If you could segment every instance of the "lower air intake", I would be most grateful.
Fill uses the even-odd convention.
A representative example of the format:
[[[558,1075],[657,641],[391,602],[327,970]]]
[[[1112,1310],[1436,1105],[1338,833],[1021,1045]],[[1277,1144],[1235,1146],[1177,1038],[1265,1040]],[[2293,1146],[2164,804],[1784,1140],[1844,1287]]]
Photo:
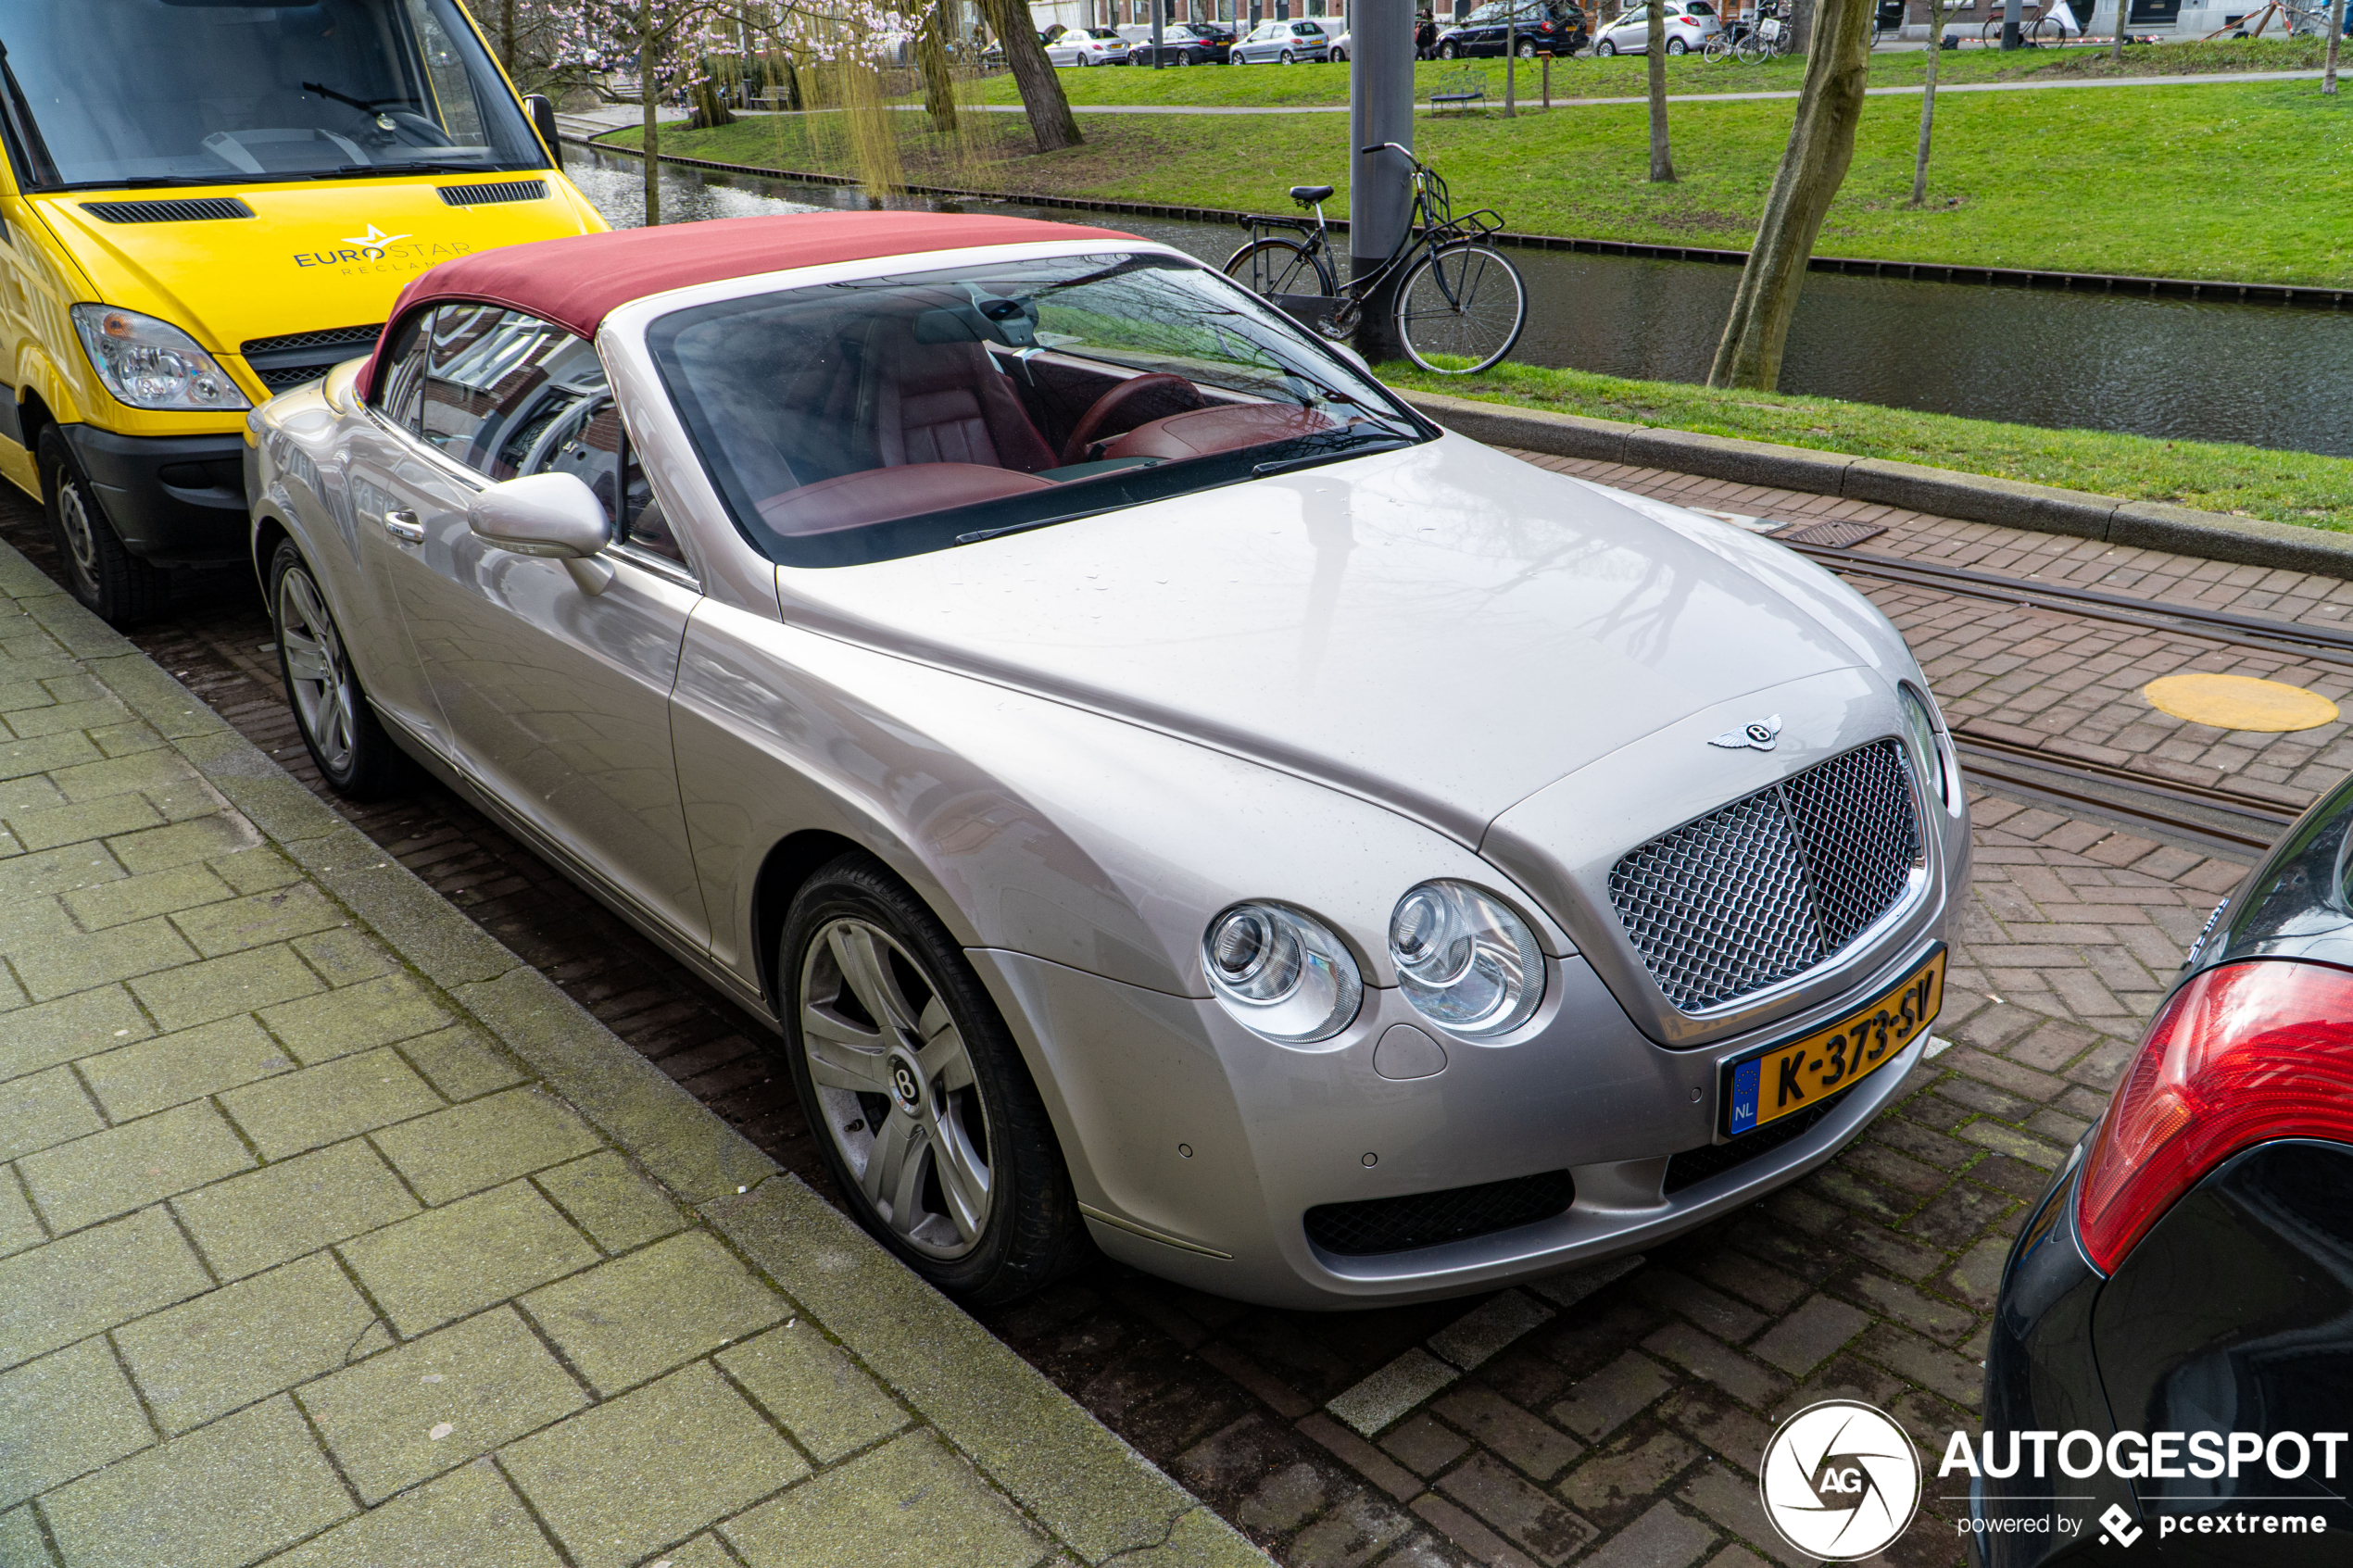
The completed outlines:
[[[1755,1160],[1810,1133],[1841,1104],[1848,1090],[1842,1090],[1831,1098],[1724,1144],[1714,1144],[1679,1153],[1670,1159],[1663,1186],[1664,1192],[1670,1195]]]
[[[1566,1210],[1575,1199],[1574,1181],[1567,1170],[1404,1197],[1322,1205],[1307,1210],[1304,1228],[1311,1242],[1326,1252],[1348,1257],[1405,1251],[1487,1235],[1552,1218]]]

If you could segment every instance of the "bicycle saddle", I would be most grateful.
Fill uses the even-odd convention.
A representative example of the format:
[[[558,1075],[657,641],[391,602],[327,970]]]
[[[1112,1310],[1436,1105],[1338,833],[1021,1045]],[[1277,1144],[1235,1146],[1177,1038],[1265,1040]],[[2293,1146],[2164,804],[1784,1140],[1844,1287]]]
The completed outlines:
[[[1331,185],[1300,185],[1290,188],[1290,196],[1302,207],[1309,207],[1328,199],[1334,193],[1335,187]]]

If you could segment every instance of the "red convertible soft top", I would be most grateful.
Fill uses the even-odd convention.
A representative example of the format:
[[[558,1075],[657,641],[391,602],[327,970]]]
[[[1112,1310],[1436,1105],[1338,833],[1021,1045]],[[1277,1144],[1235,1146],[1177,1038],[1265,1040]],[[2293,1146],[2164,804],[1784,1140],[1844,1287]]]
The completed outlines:
[[[506,305],[591,339],[608,313],[631,300],[687,286],[789,269],[977,246],[1093,239],[1135,243],[1135,237],[1105,229],[1011,217],[887,211],[793,214],[723,220],[585,234],[497,248],[439,264],[409,282],[396,304],[377,349],[409,314],[428,304],[447,299]],[[378,367],[372,357],[361,383],[371,396]]]

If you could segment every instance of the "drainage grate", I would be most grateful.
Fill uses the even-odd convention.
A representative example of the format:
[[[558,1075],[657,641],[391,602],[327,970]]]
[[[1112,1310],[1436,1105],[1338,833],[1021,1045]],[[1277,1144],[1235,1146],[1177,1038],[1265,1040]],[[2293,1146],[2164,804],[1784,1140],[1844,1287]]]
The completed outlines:
[[[438,193],[445,204],[454,207],[541,200],[548,196],[548,187],[545,180],[532,180],[437,187]]]
[[[230,197],[82,202],[82,209],[107,223],[123,224],[217,220],[255,218],[255,211],[240,199]]]
[[[1842,1103],[1849,1090],[1842,1090],[1813,1106],[1723,1144],[1713,1144],[1678,1153],[1669,1161],[1664,1184],[1664,1193],[1672,1194],[1752,1161],[1806,1135]]]
[[[1418,1195],[1316,1206],[1306,1212],[1304,1223],[1309,1240],[1327,1253],[1354,1256],[1398,1252],[1494,1233],[1550,1218],[1566,1210],[1575,1199],[1574,1179],[1566,1170]]]
[[[1826,547],[1847,548],[1887,531],[1882,526],[1842,521],[1824,521],[1813,522],[1793,523],[1772,531],[1769,536],[1780,542]]]

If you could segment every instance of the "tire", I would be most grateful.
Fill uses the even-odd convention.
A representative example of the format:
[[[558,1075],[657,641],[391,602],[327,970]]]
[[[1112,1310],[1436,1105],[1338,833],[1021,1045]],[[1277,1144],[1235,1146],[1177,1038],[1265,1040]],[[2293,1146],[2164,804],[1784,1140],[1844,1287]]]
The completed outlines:
[[[322,776],[340,794],[357,800],[381,798],[413,784],[412,764],[391,739],[373,712],[350,661],[325,596],[294,541],[282,539],[268,567],[270,603],[288,701],[305,746]]]
[[[1619,52],[1612,40],[1604,38],[1595,44],[1593,52],[1597,57],[1604,58],[1613,57]]]
[[[849,855],[822,869],[796,893],[786,917],[777,957],[786,1064],[820,1150],[862,1225],[943,1293],[975,1307],[1004,1303],[1037,1291],[1087,1256],[1088,1243],[1066,1168],[1039,1095],[1004,1023],[950,933],[912,892],[868,856]]]
[[[1535,44],[1532,41],[1520,43],[1516,51],[1521,59],[1535,59],[1538,52]]]
[[[170,597],[170,573],[131,554],[101,506],[69,443],[54,426],[44,428],[37,445],[45,513],[66,572],[67,585],[75,599],[111,625],[126,626],[163,610]]]
[[[1285,49],[1280,53],[1279,63],[1285,66],[1290,66],[1296,63],[1296,58],[1292,50]]]
[[[1982,47],[1998,47],[2001,41],[2003,23],[2000,19],[1990,19],[1982,26],[1980,39]]]
[[[1459,57],[1458,46],[1451,42],[1441,44],[1437,52],[1437,58],[1445,61],[1451,61]]]
[[[2036,47],[2063,45],[2065,38],[2064,29],[2053,19],[2045,17],[2037,19],[2031,27],[2022,29],[2022,36],[2028,46]]]
[[[1329,59],[1331,63],[1345,63],[1348,57],[1347,51],[1343,48],[1331,50]]]
[[[1768,57],[1765,46],[1752,36],[1745,36],[1733,45],[1733,56],[1741,63],[1746,65],[1756,64]]]
[[[1239,249],[1225,265],[1224,273],[1263,297],[1272,298],[1277,294],[1336,295],[1337,286],[1327,258],[1319,252],[1310,252],[1302,243],[1268,236],[1254,241]]]
[[[1526,285],[1513,264],[1491,246],[1470,243],[1445,246],[1433,257],[1426,255],[1407,271],[1396,296],[1395,323],[1398,338],[1416,366],[1441,374],[1469,374],[1489,368],[1511,350],[1524,329],[1527,317]]]
[[[1708,63],[1719,63],[1734,55],[1733,47],[1721,34],[1709,38],[1703,50],[1703,59]]]
[[[1667,39],[1665,47],[1665,54],[1670,56],[1680,56],[1689,53],[1689,44],[1680,37]]]

